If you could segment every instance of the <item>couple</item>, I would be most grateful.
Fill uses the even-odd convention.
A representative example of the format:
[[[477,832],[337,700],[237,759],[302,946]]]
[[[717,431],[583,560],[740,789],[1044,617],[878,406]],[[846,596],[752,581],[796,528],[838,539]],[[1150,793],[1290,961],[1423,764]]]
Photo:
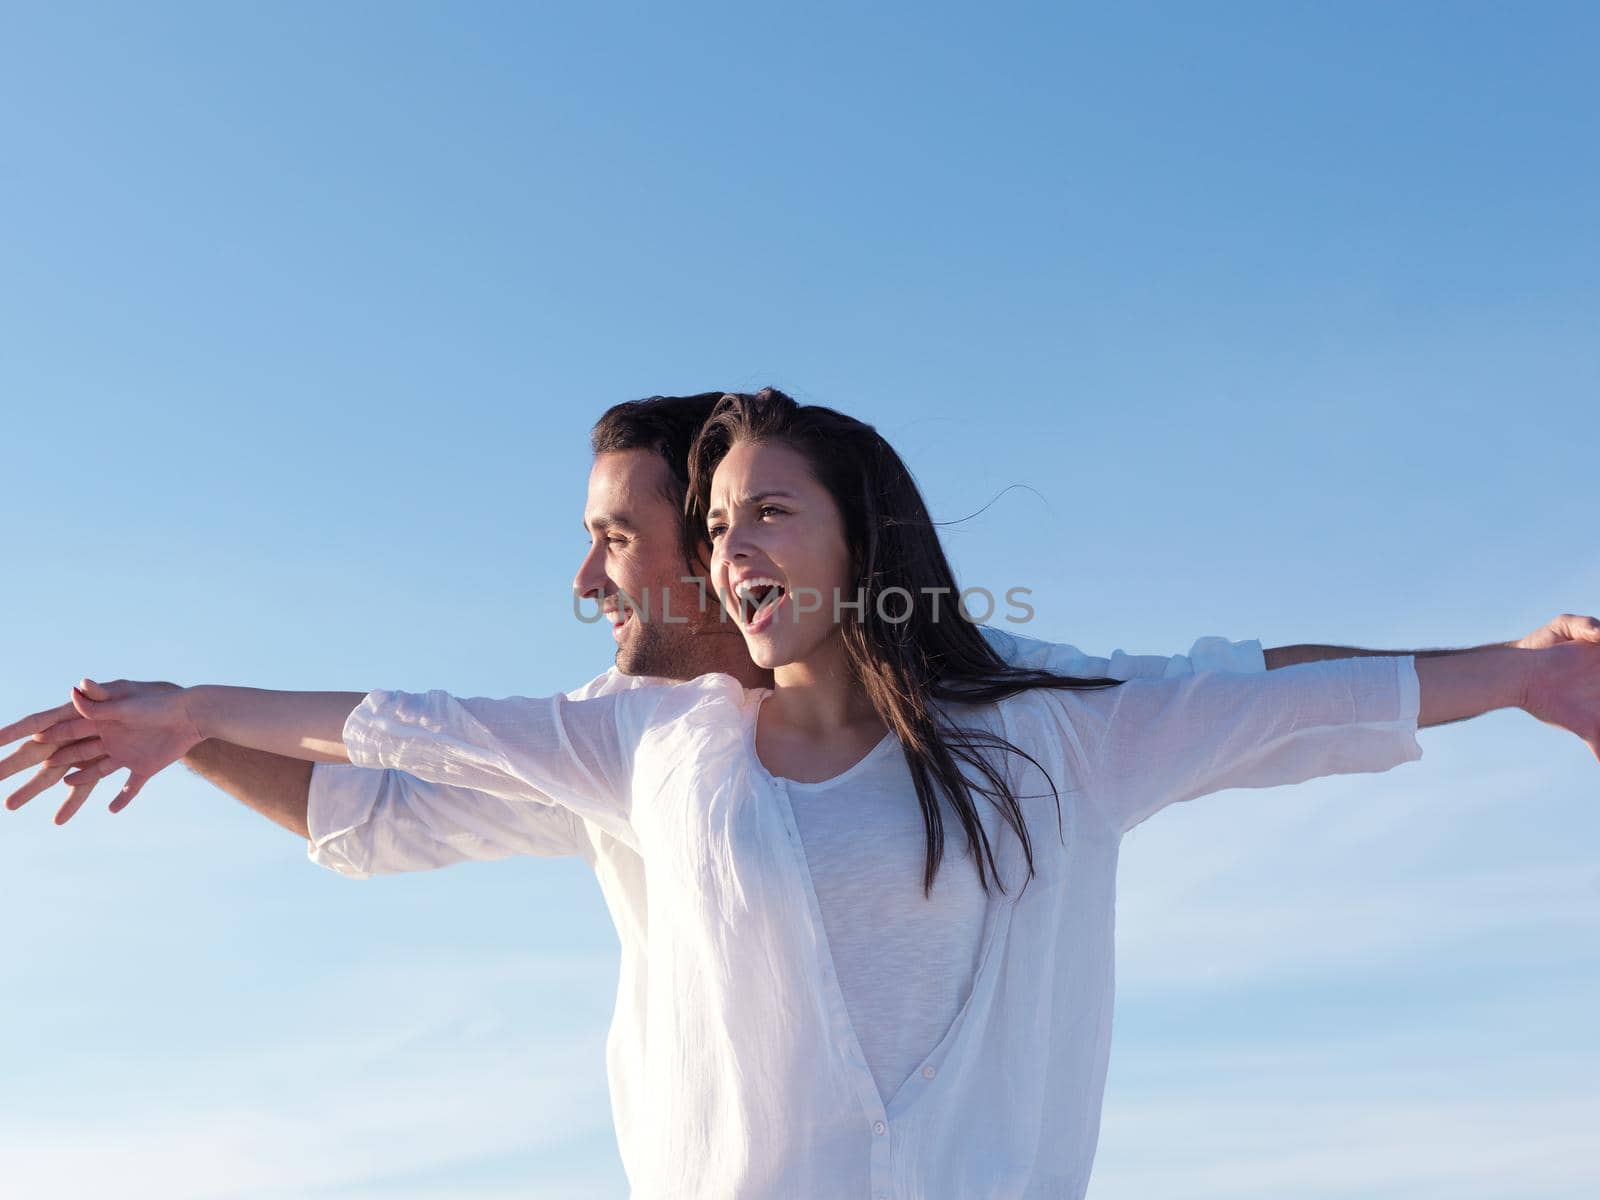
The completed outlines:
[[[1111,1027],[1114,880],[1121,835],[1165,805],[1232,787],[1268,787],[1336,773],[1377,772],[1421,757],[1415,731],[1511,705],[1582,737],[1600,758],[1600,622],[1566,616],[1517,643],[1457,652],[1272,651],[1288,670],[1189,670],[1188,660],[1098,660],[971,625],[947,601],[959,593],[918,492],[896,453],[867,425],[771,391],[620,406],[598,425],[586,523],[595,541],[576,584],[613,608],[620,670],[661,677],[623,682],[615,671],[568,697],[492,700],[434,692],[302,693],[86,681],[70,703],[0,730],[3,742],[33,732],[0,775],[44,762],[30,795],[66,776],[74,811],[99,778],[129,768],[118,810],[156,772],[185,755],[240,753],[238,777],[300,759],[312,799],[296,816],[291,782],[270,815],[312,838],[312,857],[355,876],[520,853],[581,855],[596,870],[624,949],[607,1059],[619,1148],[636,1197],[1058,1197],[1084,1194],[1096,1143]],[[670,611],[694,615],[685,625],[650,620],[620,601],[653,584],[687,589]],[[680,416],[716,401],[686,456],[682,449],[705,407],[672,435],[631,431],[629,420],[668,404]],[[727,613],[699,610],[683,562],[692,556]],[[875,599],[895,588],[916,598],[906,620],[886,619]],[[965,836],[944,863],[944,834],[955,821]],[[845,598],[842,605],[797,603],[810,594]]]

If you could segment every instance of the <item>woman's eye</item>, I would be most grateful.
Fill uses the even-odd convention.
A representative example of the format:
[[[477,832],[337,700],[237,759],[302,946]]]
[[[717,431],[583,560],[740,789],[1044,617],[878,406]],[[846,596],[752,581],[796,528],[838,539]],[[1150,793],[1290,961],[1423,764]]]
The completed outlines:
[[[707,528],[708,539],[714,540],[725,531],[725,527],[721,525],[714,525]]]
[[[768,505],[763,505],[760,511],[761,515],[764,517],[770,514],[780,514],[784,511],[776,506]]]

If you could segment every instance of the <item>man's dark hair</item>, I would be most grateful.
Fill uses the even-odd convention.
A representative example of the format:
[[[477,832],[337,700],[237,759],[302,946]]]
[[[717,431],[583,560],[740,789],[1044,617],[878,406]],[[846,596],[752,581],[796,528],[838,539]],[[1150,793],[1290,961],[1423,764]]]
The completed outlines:
[[[725,393],[719,391],[681,396],[652,396],[611,406],[591,428],[591,447],[593,454],[644,449],[662,457],[668,469],[668,481],[664,497],[680,513],[684,511],[689,479],[688,468],[689,452],[702,426]],[[693,563],[697,549],[704,538],[704,532],[684,522],[681,538],[685,562]]]

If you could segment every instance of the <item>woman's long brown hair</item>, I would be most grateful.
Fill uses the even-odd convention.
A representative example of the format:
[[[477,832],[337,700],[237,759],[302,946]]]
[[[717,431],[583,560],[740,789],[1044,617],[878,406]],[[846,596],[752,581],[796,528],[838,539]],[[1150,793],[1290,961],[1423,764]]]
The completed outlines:
[[[984,751],[1018,754],[1050,779],[1034,756],[995,734],[951,724],[941,706],[945,703],[994,703],[1030,688],[1074,689],[1112,687],[1121,681],[1103,678],[1082,679],[1008,665],[950,599],[961,594],[919,490],[900,457],[872,426],[826,407],[799,404],[780,391],[768,387],[755,394],[730,393],[722,397],[691,447],[685,515],[689,535],[704,542],[712,474],[732,446],[744,441],[781,443],[802,455],[841,513],[857,592],[840,613],[841,635],[851,670],[879,716],[901,743],[922,811],[927,838],[924,890],[929,895],[944,851],[943,821],[936,795],[942,791],[958,815],[975,853],[981,886],[987,894],[989,871],[1004,894],[992,849],[973,802],[972,792],[988,797],[1021,840],[1030,879],[1035,874],[1031,841],[1018,803],[1003,773]],[[891,621],[879,611],[879,597],[897,587],[911,598],[910,607],[896,595],[887,607]],[[965,762],[980,780],[968,781],[959,767]],[[1056,803],[1060,831],[1060,799],[1051,780]]]

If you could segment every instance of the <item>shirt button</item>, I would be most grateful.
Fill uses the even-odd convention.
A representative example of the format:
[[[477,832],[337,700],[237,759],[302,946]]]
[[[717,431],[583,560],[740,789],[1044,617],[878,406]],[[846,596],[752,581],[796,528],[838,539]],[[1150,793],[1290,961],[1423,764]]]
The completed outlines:
[[[935,1076],[936,1072],[934,1067],[931,1065],[925,1065],[922,1069],[922,1074],[924,1078],[931,1079]]]
[[[881,1135],[886,1132],[886,1125],[882,1120],[874,1122],[873,1127],[875,1134]]]

